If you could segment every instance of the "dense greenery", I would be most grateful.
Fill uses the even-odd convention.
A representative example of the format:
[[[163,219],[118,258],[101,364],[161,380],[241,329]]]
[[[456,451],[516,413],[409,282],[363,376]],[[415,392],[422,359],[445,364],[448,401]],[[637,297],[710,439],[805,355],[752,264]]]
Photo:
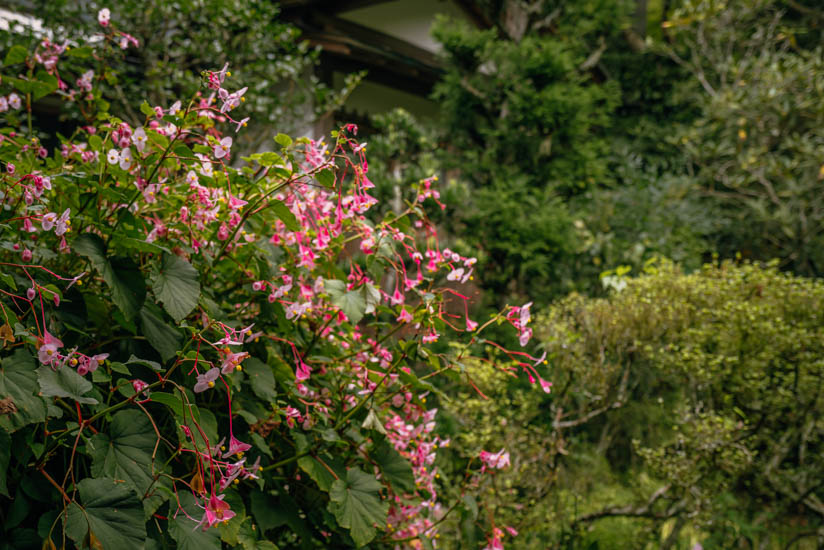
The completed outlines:
[[[688,276],[670,263],[650,263],[641,277],[624,279],[625,287],[607,298],[590,299],[575,293],[552,306],[536,322],[536,336],[544,342],[554,383],[552,395],[537,394],[495,369],[479,365],[473,379],[488,399],[463,391],[452,407],[458,450],[507,447],[511,453],[513,467],[491,478],[486,500],[494,502],[500,517],[521,531],[518,548],[639,548],[650,547],[689,548],[698,541],[706,548],[778,548],[806,537],[811,549],[822,523],[821,483],[824,478],[822,412],[824,353],[824,284],[747,264],[708,265]]]

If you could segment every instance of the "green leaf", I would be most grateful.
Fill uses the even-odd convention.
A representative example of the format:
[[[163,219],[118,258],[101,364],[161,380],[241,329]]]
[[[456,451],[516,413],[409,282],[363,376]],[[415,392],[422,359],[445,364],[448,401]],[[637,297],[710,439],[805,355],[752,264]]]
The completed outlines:
[[[73,502],[68,509],[68,517],[66,523],[66,533],[80,547],[90,531],[102,545],[103,550],[143,550],[146,533],[142,504],[132,489],[123,483],[110,478],[87,478],[80,481],[77,486],[82,505]]]
[[[28,424],[38,422],[44,422],[46,418],[46,401],[37,395],[40,390],[37,379],[36,367],[30,354],[26,350],[18,349],[12,356],[3,358],[0,370],[0,399],[11,400],[17,412],[0,415],[0,426],[7,431],[12,432]]]
[[[10,48],[5,57],[4,66],[20,63],[24,62],[27,56],[27,49],[20,45],[15,45]]]
[[[280,145],[285,148],[293,143],[292,137],[282,133],[280,133],[275,136],[274,140]]]
[[[275,389],[275,380],[274,375],[270,366],[256,358],[253,357],[246,360],[243,365],[243,369],[249,378],[250,384],[254,393],[260,398],[269,403],[274,403],[278,394]]]
[[[346,282],[335,279],[324,280],[324,289],[329,295],[333,304],[340,308],[347,316],[352,324],[356,324],[361,320],[365,313],[367,305],[365,295],[359,290],[346,291]]]
[[[366,315],[375,311],[376,306],[380,305],[381,301],[381,295],[379,290],[371,283],[366,283],[361,288],[366,306],[365,311]]]
[[[83,397],[83,395],[91,391],[93,386],[91,382],[80,375],[73,369],[65,365],[53,369],[49,366],[43,365],[37,369],[37,374],[40,390],[43,396],[50,397],[60,397],[69,398],[82,404],[94,405],[98,403],[97,399],[90,397]]]
[[[143,307],[140,311],[140,316],[145,336],[154,349],[157,350],[164,362],[175,356],[180,346],[180,333],[174,328],[163,321],[155,307]]]
[[[112,258],[111,262],[107,259],[104,242],[100,236],[90,233],[86,233],[77,238],[73,243],[73,247],[76,252],[88,258],[92,264],[101,274],[112,292],[112,299],[127,319],[131,320],[137,315],[145,299],[146,291],[146,284],[138,267],[130,258]]]
[[[76,57],[82,59],[86,58],[91,57],[93,51],[90,46],[83,46],[81,47],[71,48],[67,48],[65,54],[70,57]]]
[[[270,200],[270,206],[272,206],[274,213],[284,224],[289,231],[300,231],[300,226],[296,218],[289,208],[282,202],[274,199]]]
[[[370,456],[379,466],[383,474],[383,479],[389,482],[396,494],[413,493],[415,489],[415,483],[413,471],[409,462],[400,455],[388,441],[384,440],[378,445],[373,450]]]
[[[204,531],[198,527],[196,522],[189,518],[187,515],[197,519],[203,515],[203,510],[197,506],[193,497],[189,491],[179,491],[180,504],[185,512],[178,510],[177,503],[173,498],[170,502],[169,513],[169,533],[176,544],[175,549],[180,550],[221,550],[221,544],[220,535],[218,529],[208,529]]]
[[[126,237],[118,239],[118,244],[124,248],[131,250],[139,250],[139,251],[157,254],[165,253],[170,254],[171,252],[168,248],[143,240],[130,237]]]
[[[298,466],[309,475],[311,479],[315,481],[320,489],[324,491],[329,491],[335,481],[340,478],[345,477],[345,469],[342,463],[334,460],[328,454],[324,454],[320,459],[309,456],[305,456],[298,459]],[[333,471],[331,472],[327,469],[327,465]],[[323,459],[323,463],[319,462]],[[336,472],[334,476],[332,472]]]
[[[335,181],[335,177],[334,172],[330,169],[326,169],[316,174],[316,178],[319,183],[325,187],[331,188],[334,187]]]
[[[124,410],[115,414],[107,432],[98,433],[92,437],[89,446],[92,459],[91,473],[97,477],[109,477],[124,481],[140,495],[144,494],[152,483],[153,466],[152,453],[157,439],[151,424],[145,414],[136,410]]]
[[[200,293],[199,273],[190,263],[176,255],[165,255],[159,272],[152,280],[152,288],[156,296],[162,303],[166,311],[179,323],[197,306]]]
[[[103,146],[103,140],[97,135],[90,135],[88,141],[88,143],[91,150],[96,151],[101,151]]]
[[[8,287],[15,291],[18,289],[13,277],[9,273],[0,273],[0,281],[4,282]]]
[[[43,70],[38,71],[36,76],[37,80],[33,81],[34,86],[33,95],[33,100],[36,101],[47,95],[52,93],[58,89],[58,80],[56,76],[47,73]]]
[[[153,392],[151,395],[150,400],[168,406],[177,417],[183,418],[183,413],[184,409],[182,400],[174,394],[162,392]]]
[[[351,537],[359,547],[367,544],[376,537],[377,530],[376,526],[385,526],[388,510],[388,503],[382,502],[379,493],[381,485],[373,475],[368,474],[357,468],[352,468],[347,471],[346,481],[339,479],[334,482],[329,493],[330,498],[329,509],[335,516],[340,525],[350,530]]]
[[[352,324],[357,324],[364,316],[366,308],[366,302],[363,294],[358,290],[353,290],[340,295],[336,298],[333,298],[332,303],[344,312]]]
[[[10,498],[7,484],[6,477],[11,455],[11,437],[7,432],[0,430],[0,494]]]
[[[140,106],[140,111],[145,115],[148,117],[155,117],[156,115],[154,109],[150,106],[146,100],[144,100]]]
[[[154,130],[147,130],[147,136],[148,140],[160,148],[164,150],[169,146],[169,139],[165,136],[161,134]]]

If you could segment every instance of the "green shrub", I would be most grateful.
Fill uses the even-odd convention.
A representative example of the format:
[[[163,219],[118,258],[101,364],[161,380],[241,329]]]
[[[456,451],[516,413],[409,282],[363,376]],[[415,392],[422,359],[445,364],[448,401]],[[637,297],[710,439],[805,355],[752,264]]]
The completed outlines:
[[[473,380],[490,400],[466,392],[452,411],[461,430],[457,445],[470,449],[507,447],[512,454],[512,469],[499,472],[492,498],[502,519],[524,532],[522,548],[571,547],[644,547],[668,539],[684,548],[700,541],[707,547],[730,548],[749,541],[750,547],[776,547],[821,525],[824,434],[821,423],[824,358],[824,283],[749,264],[708,265],[689,276],[669,262],[648,265],[644,275],[627,279],[623,290],[601,300],[572,295],[551,307],[536,323],[535,334],[545,344],[554,385],[552,395],[530,393],[493,368],[479,366]]]

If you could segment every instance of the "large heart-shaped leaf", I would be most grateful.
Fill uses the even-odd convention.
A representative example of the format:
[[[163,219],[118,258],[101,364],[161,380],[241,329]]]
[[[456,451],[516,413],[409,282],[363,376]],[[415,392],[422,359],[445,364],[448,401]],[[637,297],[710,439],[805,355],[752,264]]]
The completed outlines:
[[[389,482],[395,492],[400,494],[414,492],[415,486],[414,474],[410,463],[400,455],[388,441],[384,440],[374,448],[370,456],[379,466],[383,474],[383,479]]]
[[[152,483],[152,454],[156,440],[156,435],[149,420],[142,412],[135,410],[125,410],[116,413],[113,417],[107,433],[102,432],[93,436],[89,445],[92,458],[92,475],[97,476],[105,476],[124,480],[142,496]]]
[[[2,359],[0,371],[0,400],[4,401],[4,414],[0,414],[0,427],[11,432],[30,423],[46,421],[46,401],[37,395],[40,391],[37,379],[36,368],[32,357],[26,350],[18,349],[13,355]]]
[[[90,531],[102,546],[102,550],[143,550],[146,537],[146,530],[143,514],[143,507],[136,493],[127,485],[110,478],[85,478],[77,484],[81,504],[73,503],[69,506],[66,524],[66,533],[80,547],[83,541],[88,538]]]
[[[197,305],[200,294],[200,286],[198,272],[190,263],[176,255],[165,255],[160,270],[152,280],[152,289],[166,310],[179,324]]]
[[[329,295],[333,304],[341,309],[346,315],[351,323],[356,324],[363,318],[367,307],[366,299],[364,293],[359,290],[346,291],[346,284],[342,280],[324,280],[324,288]]]
[[[330,499],[329,509],[335,516],[340,525],[350,530],[352,538],[358,546],[364,546],[374,538],[377,532],[377,526],[385,526],[388,510],[388,504],[381,501],[379,493],[381,485],[373,475],[368,474],[357,468],[347,470],[346,480],[339,479],[334,482],[329,493]]]
[[[146,290],[145,282],[138,266],[130,258],[114,258],[110,261],[106,255],[105,244],[100,236],[90,233],[86,233],[77,238],[73,243],[73,247],[76,252],[88,258],[95,269],[99,271],[112,292],[112,300],[122,312],[127,319],[133,319],[137,314],[145,300]]]
[[[153,305],[147,305],[140,310],[140,318],[142,322],[143,331],[147,339],[154,349],[158,351],[163,361],[167,361],[175,356],[180,346],[180,333],[161,318],[162,313],[159,308]]]
[[[98,403],[98,400],[92,397],[82,397],[87,393],[92,390],[93,385],[90,381],[86,379],[71,368],[65,365],[53,369],[49,366],[43,365],[37,369],[37,374],[40,390],[43,396],[54,397],[69,398],[79,403],[93,405]]]
[[[249,378],[253,392],[260,398],[270,403],[274,403],[277,396],[275,388],[275,380],[274,375],[270,366],[256,358],[249,358],[244,363],[243,368]]]

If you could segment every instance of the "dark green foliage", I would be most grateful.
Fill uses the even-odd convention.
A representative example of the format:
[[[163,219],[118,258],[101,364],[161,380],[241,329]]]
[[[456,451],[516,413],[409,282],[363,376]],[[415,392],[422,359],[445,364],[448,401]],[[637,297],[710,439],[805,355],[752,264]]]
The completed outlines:
[[[708,265],[688,276],[669,263],[650,264],[645,275],[627,280],[625,288],[605,299],[590,299],[575,294],[556,304],[536,323],[535,333],[547,349],[553,392],[547,395],[518,388],[487,365],[477,365],[473,375],[490,401],[467,393],[452,410],[463,423],[459,444],[468,450],[508,448],[512,453],[512,468],[497,475],[495,500],[523,534],[518,548],[586,547],[595,540],[603,547],[643,547],[642,541],[655,541],[676,526],[674,538],[681,548],[702,540],[706,547],[782,547],[794,536],[821,527],[824,432],[821,428],[824,364],[823,283],[748,264]]]

